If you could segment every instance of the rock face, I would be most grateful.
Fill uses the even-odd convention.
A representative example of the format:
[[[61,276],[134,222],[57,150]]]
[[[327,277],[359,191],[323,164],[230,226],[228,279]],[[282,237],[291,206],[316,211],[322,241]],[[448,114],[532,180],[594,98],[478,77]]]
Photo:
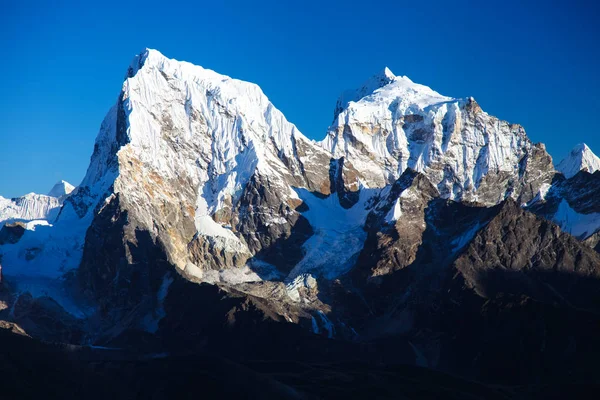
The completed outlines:
[[[532,379],[547,379],[562,376],[566,371],[576,374],[584,380],[590,377],[580,366],[593,363],[587,352],[576,349],[586,344],[587,331],[598,324],[600,258],[597,253],[571,236],[560,231],[559,227],[524,211],[508,200],[486,227],[480,231],[453,264],[453,274],[447,278],[448,295],[440,299],[440,314],[448,337],[463,338],[448,340],[450,348],[458,349],[462,344],[464,367],[480,371],[477,378],[489,380],[491,376],[500,381],[526,382]],[[519,366],[511,371],[503,366]],[[548,367],[543,371],[535,371],[540,366]]]
[[[508,201],[484,229],[476,235],[454,265],[464,279],[466,285],[480,296],[486,298],[495,298],[501,293],[525,295],[550,303],[555,302],[562,303],[566,306],[584,309],[594,309],[600,306],[598,292],[594,291],[600,276],[600,256],[594,251],[571,236],[562,232],[558,226],[524,211],[513,202]]]
[[[12,223],[4,224],[0,230],[0,245],[7,244],[13,244],[18,242],[25,232],[26,228],[25,224],[21,222]]]
[[[600,172],[590,174],[591,163],[575,165],[582,170],[569,177],[557,172],[543,144],[532,144],[521,127],[487,115],[474,100],[449,98],[386,69],[354,91],[345,92],[336,104],[333,123],[322,143],[309,140],[273,106],[258,86],[168,58],[154,50],[144,50],[129,66],[120,95],[101,125],[85,178],[75,190],[63,181],[50,192],[58,197],[41,196],[57,206],[52,225],[32,230],[3,226],[0,253],[6,279],[0,319],[12,320],[36,338],[125,348],[142,346],[158,353],[182,348],[229,347],[241,358],[269,355],[329,352],[345,362],[348,349],[367,362],[406,362],[458,373],[481,380],[522,383],[507,354],[530,369],[528,382],[559,377],[561,361],[576,374],[592,361],[582,350],[560,341],[568,334],[558,321],[565,318],[573,324],[572,341],[581,343],[586,331],[597,324],[599,256],[593,249],[600,241]],[[522,347],[521,336],[551,347],[555,353],[543,359],[543,345],[530,354]],[[21,206],[19,215],[49,215],[53,207]],[[548,367],[536,373],[536,363]],[[489,342],[506,352],[494,351]],[[530,312],[540,316],[531,322]],[[547,333],[546,325],[559,333]]]

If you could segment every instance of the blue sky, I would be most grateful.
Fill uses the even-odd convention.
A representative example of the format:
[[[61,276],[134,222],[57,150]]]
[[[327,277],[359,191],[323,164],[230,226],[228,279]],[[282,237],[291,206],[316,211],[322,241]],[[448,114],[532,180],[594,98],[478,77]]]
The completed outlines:
[[[380,1],[209,1],[144,2],[124,1],[89,2],[4,0],[0,9],[0,196],[11,197],[33,191],[45,193],[61,178],[77,185],[85,173],[100,123],[118,95],[127,66],[134,55],[146,47],[158,49],[168,57],[189,61],[231,76],[258,83],[270,99],[307,137],[322,139],[331,120],[336,99],[342,90],[354,87],[387,65],[396,75],[405,75],[443,94],[456,97],[473,96],[488,113],[524,126],[533,142],[544,142],[555,159],[563,157],[576,143],[585,142],[600,155],[600,129],[596,121],[600,114],[600,43],[600,6],[588,1],[545,2],[544,7],[519,1],[431,1],[426,2]]]

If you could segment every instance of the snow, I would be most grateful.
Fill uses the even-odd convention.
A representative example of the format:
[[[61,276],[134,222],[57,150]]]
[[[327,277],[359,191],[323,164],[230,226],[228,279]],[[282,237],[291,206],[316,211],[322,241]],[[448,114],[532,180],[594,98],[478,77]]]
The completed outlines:
[[[301,301],[300,290],[301,288],[312,289],[316,288],[317,284],[316,278],[312,275],[308,273],[305,273],[297,276],[286,284],[286,292],[292,301],[297,302]]]
[[[463,192],[476,189],[486,173],[503,171],[516,176],[519,162],[531,145],[523,131],[482,112],[478,116],[486,127],[483,131],[467,119],[467,107],[474,99],[458,99],[444,96],[403,76],[395,76],[387,67],[356,90],[343,93],[336,106],[335,119],[324,140],[317,143],[308,140],[275,107],[256,84],[241,81],[192,64],[166,58],[156,50],[147,49],[133,60],[122,88],[121,102],[110,109],[101,125],[87,173],[71,198],[88,208],[83,210],[66,201],[61,209],[62,202],[75,188],[63,180],[50,191],[50,196],[30,194],[17,199],[0,199],[0,225],[9,220],[27,221],[28,230],[17,244],[1,246],[5,276],[37,291],[46,284],[51,286],[80,264],[86,232],[92,222],[97,205],[108,205],[119,193],[132,219],[156,236],[158,229],[169,230],[170,214],[153,214],[153,209],[185,208],[197,234],[206,237],[218,250],[249,253],[247,246],[230,227],[214,220],[215,213],[235,203],[252,177],[262,177],[285,199],[302,199],[309,208],[304,213],[315,232],[303,245],[304,256],[286,278],[289,298],[300,300],[299,285],[309,287],[316,278],[333,279],[350,270],[363,247],[366,236],[363,226],[369,211],[368,202],[409,167],[424,173],[434,184],[447,189],[443,196],[459,199]],[[321,199],[303,188],[302,173],[314,154],[322,155],[327,159],[344,157],[359,172],[361,189],[358,203],[349,209],[341,207],[337,193]],[[181,252],[184,256],[170,259],[178,267],[206,282],[240,283],[282,278],[272,265],[250,262],[242,267],[216,271],[204,271],[185,257],[190,237],[186,237]],[[571,232],[587,235],[597,225],[596,214],[583,216],[562,205],[556,216]],[[53,295],[79,316],[84,312],[69,305],[70,298],[58,286]],[[397,200],[385,218],[390,224],[402,215],[401,198]],[[457,250],[466,244],[478,230],[476,226],[451,243]],[[585,146],[581,153],[587,169],[598,168],[597,157],[591,157]],[[312,320],[333,335],[333,327],[324,314]],[[308,153],[299,158],[295,143],[304,142]],[[164,281],[158,296],[159,305],[169,286]],[[286,219],[275,216],[266,224],[284,224]],[[542,185],[539,195],[543,199],[550,187]],[[289,183],[292,177],[299,187],[292,189]],[[166,250],[177,248],[176,244],[167,243]],[[414,195],[409,190],[401,196]],[[446,171],[451,178],[445,182]]]
[[[312,332],[316,334],[320,334],[322,332],[326,332],[328,338],[333,338],[335,334],[335,327],[333,324],[322,311],[318,310],[316,314],[319,318],[318,317],[319,322],[313,315],[311,322]]]
[[[186,272],[207,283],[225,283],[235,285],[244,283],[259,282],[265,280],[278,280],[282,278],[280,272],[272,265],[260,260],[249,260],[243,267],[217,270],[204,270],[193,264],[188,263],[185,268]]]
[[[477,233],[484,225],[477,223],[457,237],[451,242],[453,252],[457,252],[470,243]]]
[[[218,282],[233,284],[238,284],[252,282],[258,282],[263,281],[261,277],[247,265],[245,265],[240,268],[223,269],[218,271],[212,270],[207,270],[203,271],[202,281],[210,283],[220,283]]]
[[[59,198],[66,195],[70,194],[75,188],[74,186],[67,182],[63,180],[61,180],[61,181],[55,184],[48,194],[48,196]]]
[[[290,281],[302,274],[309,273],[329,279],[333,279],[348,271],[352,267],[357,256],[362,249],[366,236],[363,226],[369,211],[367,204],[376,192],[367,190],[361,190],[359,200],[352,208],[346,209],[340,205],[338,194],[335,193],[323,199],[316,196],[305,189],[297,188],[296,192],[309,208],[301,214],[307,218],[315,233],[304,243],[303,248],[305,252],[304,256],[289,274],[287,280]]]
[[[580,214],[571,208],[566,200],[563,198],[552,220],[559,225],[562,230],[582,240],[589,237],[600,230],[600,213]]]
[[[25,196],[23,201],[32,201],[21,214],[21,218],[29,221],[26,225],[28,229],[16,244],[0,245],[0,253],[2,257],[3,274],[17,281],[32,279],[39,279],[42,283],[46,278],[49,282],[59,279],[66,273],[78,267],[81,260],[86,232],[92,221],[94,214],[95,203],[103,199],[99,194],[104,193],[111,184],[110,176],[104,176],[88,187],[89,195],[84,199],[90,206],[84,216],[79,216],[75,211],[71,203],[67,202],[60,207],[62,200],[57,198],[43,195],[30,194]],[[53,208],[45,207],[49,203]],[[39,218],[39,214],[46,218]],[[52,221],[51,223],[39,220]],[[37,218],[27,218],[33,216]]]
[[[55,278],[59,278],[65,273],[79,266],[83,250],[83,243],[86,231],[90,221],[89,220],[81,224],[72,224],[56,223],[52,225],[36,224],[34,230],[27,230],[18,242],[14,244],[5,244],[0,249],[2,255],[3,273],[8,276],[29,276]]]
[[[472,98],[460,99],[444,96],[425,86],[414,83],[409,78],[383,74],[387,78],[373,79],[349,96],[352,101],[338,101],[335,113],[336,117],[325,138],[319,144],[336,158],[345,157],[363,176],[364,185],[373,188],[380,188],[392,183],[408,167],[425,174],[432,183],[438,186],[443,197],[457,200],[477,198],[477,190],[486,174],[505,172],[517,177],[519,162],[533,147],[522,128],[497,119],[480,111],[471,111],[479,108]],[[487,200],[492,205],[501,201],[505,196],[499,195],[497,199]],[[474,123],[473,116],[475,112],[481,123]]]
[[[586,144],[582,143],[574,147],[570,152],[557,166],[557,170],[565,175],[567,179],[572,177],[582,170],[592,173],[600,169],[600,158],[596,156]]]
[[[68,291],[63,280],[55,277],[37,276],[28,276],[24,275],[14,276],[4,274],[5,278],[11,289],[16,300],[21,294],[28,293],[34,298],[49,297],[55,301],[67,312],[77,318],[81,319],[94,313],[95,309],[81,301],[81,299],[75,300]]]
[[[174,282],[174,278],[172,277],[170,273],[166,273],[163,278],[161,285],[157,293],[157,303],[155,309],[149,313],[146,317],[142,322],[144,328],[147,332],[154,333],[158,332],[159,324],[160,320],[166,315],[166,311],[164,309],[164,300],[166,299],[169,289],[170,285]]]
[[[321,310],[317,310],[317,314],[320,318],[322,327],[323,330],[327,332],[327,337],[329,338],[333,338],[335,334],[335,327],[333,324]]]
[[[312,330],[314,334],[319,334],[320,331],[318,326],[317,322],[314,317],[311,317]]]
[[[535,204],[537,203],[546,201],[546,197],[552,188],[552,184],[544,182],[540,186],[538,192],[535,197],[528,202],[523,204],[522,203],[522,207],[530,207]]]
[[[356,102],[365,97],[371,94],[376,90],[392,82],[397,77],[386,66],[384,70],[368,79],[359,89],[344,91],[337,101],[334,119],[339,115],[339,113],[347,108],[350,102]]]
[[[215,221],[213,217],[218,211],[235,203],[252,177],[259,175],[268,177],[270,185],[281,187],[281,193],[291,192],[287,186],[290,174],[300,174],[302,166],[295,152],[295,142],[300,141],[311,143],[274,106],[257,85],[235,79],[189,63],[166,58],[156,50],[147,49],[133,60],[123,87],[123,106],[127,124],[126,135],[117,154],[119,162],[114,178],[114,192],[135,200],[137,219],[151,232],[157,233],[153,222],[157,217],[144,212],[159,202],[170,204],[193,204],[197,234],[209,238],[216,247],[228,251],[248,252],[245,244],[223,223]],[[85,181],[93,181],[103,174],[116,148],[114,135],[104,134],[97,138],[98,158]],[[177,254],[169,259],[183,270],[189,261],[183,245],[177,244],[171,247],[183,249]],[[152,181],[152,195],[142,190],[147,176],[157,177]],[[169,182],[182,182],[193,194],[172,187]],[[282,223],[282,219],[273,219],[270,223]],[[129,168],[127,163],[133,163],[136,168]]]
[[[387,214],[385,218],[385,221],[390,224],[392,224],[399,219],[402,214],[401,207],[400,198],[398,198],[394,203],[394,205]]]
[[[21,197],[10,199],[6,199],[0,196],[0,227],[4,225],[6,222],[19,221],[47,220],[51,222],[55,219],[59,212],[61,204],[58,198],[32,193]]]
[[[29,230],[35,231],[37,226],[50,226],[52,225],[45,220],[34,220],[26,223],[25,226],[26,229]]]
[[[213,220],[208,211],[208,206],[204,197],[200,196],[197,199],[197,205],[195,219],[196,228],[198,233],[202,235],[216,237],[221,237],[227,240],[235,243],[239,243],[240,246],[243,246],[239,240],[231,230],[226,228]]]
[[[540,187],[539,191],[539,195],[542,200],[545,200],[545,198],[552,186],[551,184],[547,183],[543,183]]]

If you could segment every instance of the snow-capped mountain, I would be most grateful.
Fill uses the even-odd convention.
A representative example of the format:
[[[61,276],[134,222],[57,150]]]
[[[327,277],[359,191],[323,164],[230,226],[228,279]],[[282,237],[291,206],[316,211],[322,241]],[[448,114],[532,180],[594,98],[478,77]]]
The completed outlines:
[[[75,188],[67,182],[61,181],[55,185],[47,195],[43,195],[34,193],[30,193],[20,197],[9,199],[4,198],[0,196],[0,227],[9,222],[25,222],[40,221],[38,224],[34,223],[28,225],[32,227],[45,222],[52,223],[59,213],[62,203],[67,196]]]
[[[49,220],[53,220],[58,214],[60,203],[58,199],[51,196],[41,195],[33,193],[29,193],[21,197],[11,199],[7,199],[0,197],[0,226],[7,222],[16,221]]]
[[[293,209],[300,201],[292,186],[317,190],[322,187],[328,188],[329,155],[300,133],[272,104],[257,85],[237,80],[191,64],[168,59],[155,50],[147,50],[135,59],[131,65],[117,105],[110,111],[102,126],[88,172],[80,187],[81,196],[72,199],[85,204],[86,210],[77,210],[79,216],[92,209],[99,200],[105,202],[100,211],[112,202],[128,212],[128,222],[125,231],[132,235],[137,230],[144,230],[163,243],[170,261],[187,274],[200,277],[215,267],[245,266],[245,261],[271,241],[290,234],[291,227],[299,217]],[[262,197],[253,205],[240,203],[241,199],[253,196],[252,190],[269,191],[273,198],[267,202]],[[268,233],[245,227],[249,224],[261,225]],[[199,267],[196,260],[202,260],[205,266]]]
[[[474,201],[489,205],[496,204],[509,196],[526,203],[536,196],[540,189],[551,182],[553,174],[552,162],[543,145],[533,145],[521,126],[502,121],[483,112],[473,98],[458,99],[444,96],[425,86],[414,83],[407,77],[396,77],[386,68],[384,72],[371,78],[356,91],[341,97],[336,106],[336,117],[322,145],[337,158],[342,157],[355,169],[359,178],[365,185],[379,187],[392,183],[408,168],[424,173],[438,189],[443,197],[458,200]]]
[[[557,170],[564,174],[566,178],[570,178],[577,174],[580,171],[585,171],[593,174],[595,171],[600,170],[600,158],[596,156],[586,144],[582,143],[575,146],[565,158],[557,165]]]
[[[442,198],[494,205],[511,196],[525,204],[551,187],[553,172],[552,161],[542,145],[531,144],[522,127],[499,120],[483,112],[472,98],[458,99],[444,96],[405,77],[396,77],[387,67],[355,90],[346,92],[337,100],[333,125],[322,142],[316,143],[306,138],[276,109],[257,85],[240,81],[188,63],[169,59],[155,50],[146,50],[132,60],[117,103],[109,112],[100,129],[88,171],[76,194],[68,197],[57,220],[55,232],[69,232],[72,249],[61,253],[83,257],[82,270],[95,269],[92,264],[104,258],[102,245],[85,238],[83,232],[92,235],[94,226],[107,218],[114,222],[114,215],[104,215],[108,210],[126,212],[127,218],[120,230],[124,243],[135,239],[136,232],[143,231],[164,248],[168,261],[189,277],[206,281],[253,281],[269,275],[291,279],[307,271],[332,277],[351,269],[366,240],[361,227],[374,201],[409,168],[420,173],[434,185]],[[332,259],[323,256],[329,249],[354,242],[352,252],[340,252]],[[61,181],[50,193],[62,196],[72,190],[72,186]],[[319,217],[338,214],[339,224],[320,224]],[[286,243],[285,252],[276,243]],[[302,204],[310,209],[302,213]]]
[[[45,197],[56,207],[24,206],[18,215],[47,215],[57,209],[51,225],[13,235],[0,249],[3,272],[11,287],[10,303],[24,313],[11,318],[43,336],[48,319],[62,321],[68,334],[75,331],[90,342],[120,340],[132,331],[180,339],[179,333],[203,331],[179,317],[217,306],[226,308],[228,325],[242,312],[258,327],[266,320],[298,324],[316,334],[353,340],[428,331],[424,322],[432,311],[440,320],[487,297],[494,305],[494,294],[539,296],[538,301],[571,299],[570,286],[560,283],[549,289],[532,276],[584,267],[577,279],[600,274],[600,257],[592,248],[600,238],[599,174],[578,174],[570,180],[557,173],[543,144],[532,144],[521,126],[502,121],[484,112],[473,98],[459,99],[442,95],[403,76],[396,76],[387,68],[339,98],[334,108],[334,121],[320,143],[307,139],[269,100],[257,85],[239,80],[146,49],[130,63],[119,97],[102,122],[86,175],[76,190],[63,180]],[[414,346],[416,357],[435,364],[445,356],[435,345],[453,347],[451,338],[459,336],[455,326],[439,328],[445,335],[425,334],[424,354]],[[41,309],[56,313],[33,322],[30,310]],[[491,285],[487,276],[516,273]],[[474,324],[479,311],[468,310],[466,319]],[[242,298],[244,303],[233,308],[227,302]],[[52,297],[52,307],[36,303]],[[583,154],[589,172],[594,163]],[[191,285],[189,281],[217,285]]]
[[[69,183],[63,180],[61,180],[54,185],[52,189],[48,192],[48,196],[59,198],[60,198],[69,194],[75,189],[75,187]]]

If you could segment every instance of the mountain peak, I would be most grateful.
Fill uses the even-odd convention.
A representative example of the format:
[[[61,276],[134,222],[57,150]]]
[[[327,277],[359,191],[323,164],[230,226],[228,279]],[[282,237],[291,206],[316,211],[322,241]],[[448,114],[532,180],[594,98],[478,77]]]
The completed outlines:
[[[394,81],[397,78],[387,66],[385,68],[368,79],[357,89],[344,91],[338,99],[336,105],[334,112],[334,121],[342,110],[343,111],[347,107],[350,102],[359,100],[362,98],[371,94],[375,91],[385,86]]]
[[[147,63],[156,64],[160,64],[168,59],[159,51],[154,49],[146,48],[135,56],[131,62],[127,72],[127,78],[132,77]]]
[[[584,143],[579,143],[570,151],[573,153],[583,153],[591,151],[591,149]]]
[[[427,86],[418,84],[414,82],[406,76],[396,76],[387,66],[385,68],[367,80],[357,89],[344,91],[337,101],[334,113],[334,122],[338,115],[348,108],[351,102],[358,103],[362,101],[387,106],[400,99],[407,107],[414,106],[423,108],[433,104],[450,101],[455,99],[439,94]]]
[[[75,187],[69,183],[63,180],[61,180],[54,185],[52,189],[48,192],[48,196],[55,197],[60,198],[58,197],[64,196],[71,193],[74,189]]]
[[[593,174],[595,171],[600,170],[600,158],[594,154],[592,150],[584,143],[581,143],[576,145],[564,159],[557,165],[557,170],[565,175],[566,178],[570,178],[577,174],[580,171],[586,171]]]
[[[378,74],[374,76],[380,75],[379,76],[386,80],[390,80],[390,81],[396,78],[396,77],[390,69],[387,66]]]

